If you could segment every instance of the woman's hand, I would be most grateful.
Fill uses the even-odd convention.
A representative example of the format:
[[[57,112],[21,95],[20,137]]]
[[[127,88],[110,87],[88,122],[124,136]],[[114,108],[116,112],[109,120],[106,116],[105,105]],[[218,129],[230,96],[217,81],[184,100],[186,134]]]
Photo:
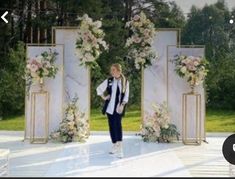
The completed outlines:
[[[110,95],[105,96],[103,95],[101,96],[104,101],[105,99],[105,101],[110,99]]]
[[[123,102],[122,104],[118,104],[116,111],[118,114],[122,114],[124,109],[125,104]]]

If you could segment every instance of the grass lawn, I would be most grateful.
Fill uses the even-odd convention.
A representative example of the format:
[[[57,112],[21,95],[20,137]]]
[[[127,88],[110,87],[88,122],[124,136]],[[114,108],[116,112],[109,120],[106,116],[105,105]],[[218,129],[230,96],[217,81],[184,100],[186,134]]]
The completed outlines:
[[[223,110],[214,110],[208,109],[206,112],[206,128],[207,132],[235,132],[235,111]]]
[[[141,119],[141,114],[140,110],[131,110],[133,111],[128,111],[125,116],[122,120],[122,122],[123,130],[128,131],[137,131],[140,129]],[[102,114],[100,110],[92,110],[91,115],[91,119],[90,124],[91,130],[97,131],[101,131],[108,130],[108,120],[106,116]]]
[[[213,110],[209,109],[207,110],[206,121],[206,131],[209,132],[235,132],[235,111],[217,110]],[[128,131],[137,131],[140,129],[141,119],[141,114],[139,109],[129,109],[129,110],[126,114],[126,115],[123,119],[123,130]],[[24,117],[23,115],[21,116],[10,116],[2,120],[0,120],[0,130],[11,130],[20,131],[24,130]],[[91,117],[90,126],[92,131],[104,131],[108,130],[108,124],[106,116],[102,115],[100,111],[100,110],[95,109],[91,111]]]
[[[7,130],[22,131],[24,130],[25,120],[24,121],[24,117],[23,115],[21,116],[10,116],[2,120],[0,120],[0,130]]]

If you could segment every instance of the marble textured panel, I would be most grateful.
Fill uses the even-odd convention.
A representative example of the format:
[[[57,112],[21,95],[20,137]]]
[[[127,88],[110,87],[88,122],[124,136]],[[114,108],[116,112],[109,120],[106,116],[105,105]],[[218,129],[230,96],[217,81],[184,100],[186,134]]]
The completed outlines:
[[[167,46],[170,45],[177,45],[177,34],[178,34],[177,30],[173,30],[171,31],[158,31],[153,44],[153,48],[157,51],[159,58],[157,62],[151,66],[148,67],[144,69],[143,86],[143,102],[144,120],[146,116],[147,114],[151,114],[153,113],[152,104],[155,103],[161,103],[165,101],[167,101]]]
[[[80,62],[78,58],[75,54],[76,46],[75,47],[76,42],[77,30],[76,28],[66,29],[61,29],[57,28],[59,29],[55,29],[55,43],[60,44],[64,44],[64,60],[64,84],[65,94],[64,96],[65,104],[76,95],[78,96],[79,100],[78,102],[80,110],[85,113],[85,117],[89,119],[90,113],[90,70],[84,66],[80,66]]]

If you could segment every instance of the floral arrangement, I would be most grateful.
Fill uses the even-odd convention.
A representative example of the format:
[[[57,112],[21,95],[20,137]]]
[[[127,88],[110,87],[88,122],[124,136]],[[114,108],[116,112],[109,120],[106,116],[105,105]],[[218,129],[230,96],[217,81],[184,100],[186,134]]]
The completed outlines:
[[[88,136],[87,137],[88,122],[85,118],[85,114],[80,112],[78,109],[77,105],[78,97],[74,97],[71,102],[67,105],[67,107],[65,111],[65,116],[60,125],[59,129],[51,134],[50,137],[54,140],[60,141],[64,143],[76,141],[74,142],[85,142],[85,141]]]
[[[97,66],[98,65],[96,61],[96,60],[100,55],[103,51],[108,50],[108,46],[104,40],[103,39],[105,35],[105,34],[101,28],[102,24],[102,22],[97,20],[98,21],[94,21],[86,14],[85,14],[78,20],[82,20],[81,21],[78,32],[78,36],[76,42],[76,54],[79,58],[81,61],[81,65],[84,65],[89,66],[93,68]]]
[[[208,72],[207,68],[208,62],[205,58],[200,57],[188,56],[180,55],[182,56],[177,55],[174,61],[174,62],[176,66],[175,70],[177,74],[181,77],[186,79],[189,84],[190,84],[191,88],[194,88],[194,86],[201,84],[204,80]]]
[[[152,50],[151,46],[156,33],[154,25],[146,16],[142,11],[139,15],[135,15],[131,20],[126,23],[126,27],[131,29],[132,35],[132,36],[128,38],[125,45],[129,50],[128,54],[129,58],[134,59],[135,61],[135,65],[136,69],[140,69],[142,65],[143,66],[146,67],[147,65],[151,65],[156,58],[156,53]]]
[[[154,114],[152,115],[148,115],[143,126],[141,126],[141,132],[140,134],[145,142],[171,142],[174,138],[178,138],[176,139],[179,140],[179,134],[175,125],[170,123],[170,120],[169,111],[165,102],[161,104],[153,104]]]
[[[59,54],[55,51],[52,51],[50,48],[48,53],[48,51],[45,51],[39,55],[32,59],[29,59],[26,66],[25,73],[26,84],[27,92],[28,93],[32,84],[36,82],[42,83],[42,80],[47,77],[48,78],[55,78],[56,74],[58,70],[58,66],[57,68],[55,64],[56,58],[56,56]]]

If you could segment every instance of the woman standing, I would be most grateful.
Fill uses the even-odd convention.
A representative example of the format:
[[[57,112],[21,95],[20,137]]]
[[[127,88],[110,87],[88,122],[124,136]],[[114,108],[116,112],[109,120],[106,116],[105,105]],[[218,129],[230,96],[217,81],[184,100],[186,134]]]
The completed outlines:
[[[112,150],[108,153],[113,154],[117,154],[118,157],[121,158],[123,157],[122,138],[123,137],[122,132],[122,126],[121,122],[123,117],[125,113],[125,107],[128,101],[129,95],[129,83],[128,81],[122,73],[122,68],[120,64],[116,63],[111,65],[110,72],[112,77],[109,78],[103,81],[97,88],[97,94],[102,97],[102,98],[105,102],[103,109],[103,114],[107,114],[109,126],[110,135],[113,145]],[[103,93],[107,93],[106,95]]]

